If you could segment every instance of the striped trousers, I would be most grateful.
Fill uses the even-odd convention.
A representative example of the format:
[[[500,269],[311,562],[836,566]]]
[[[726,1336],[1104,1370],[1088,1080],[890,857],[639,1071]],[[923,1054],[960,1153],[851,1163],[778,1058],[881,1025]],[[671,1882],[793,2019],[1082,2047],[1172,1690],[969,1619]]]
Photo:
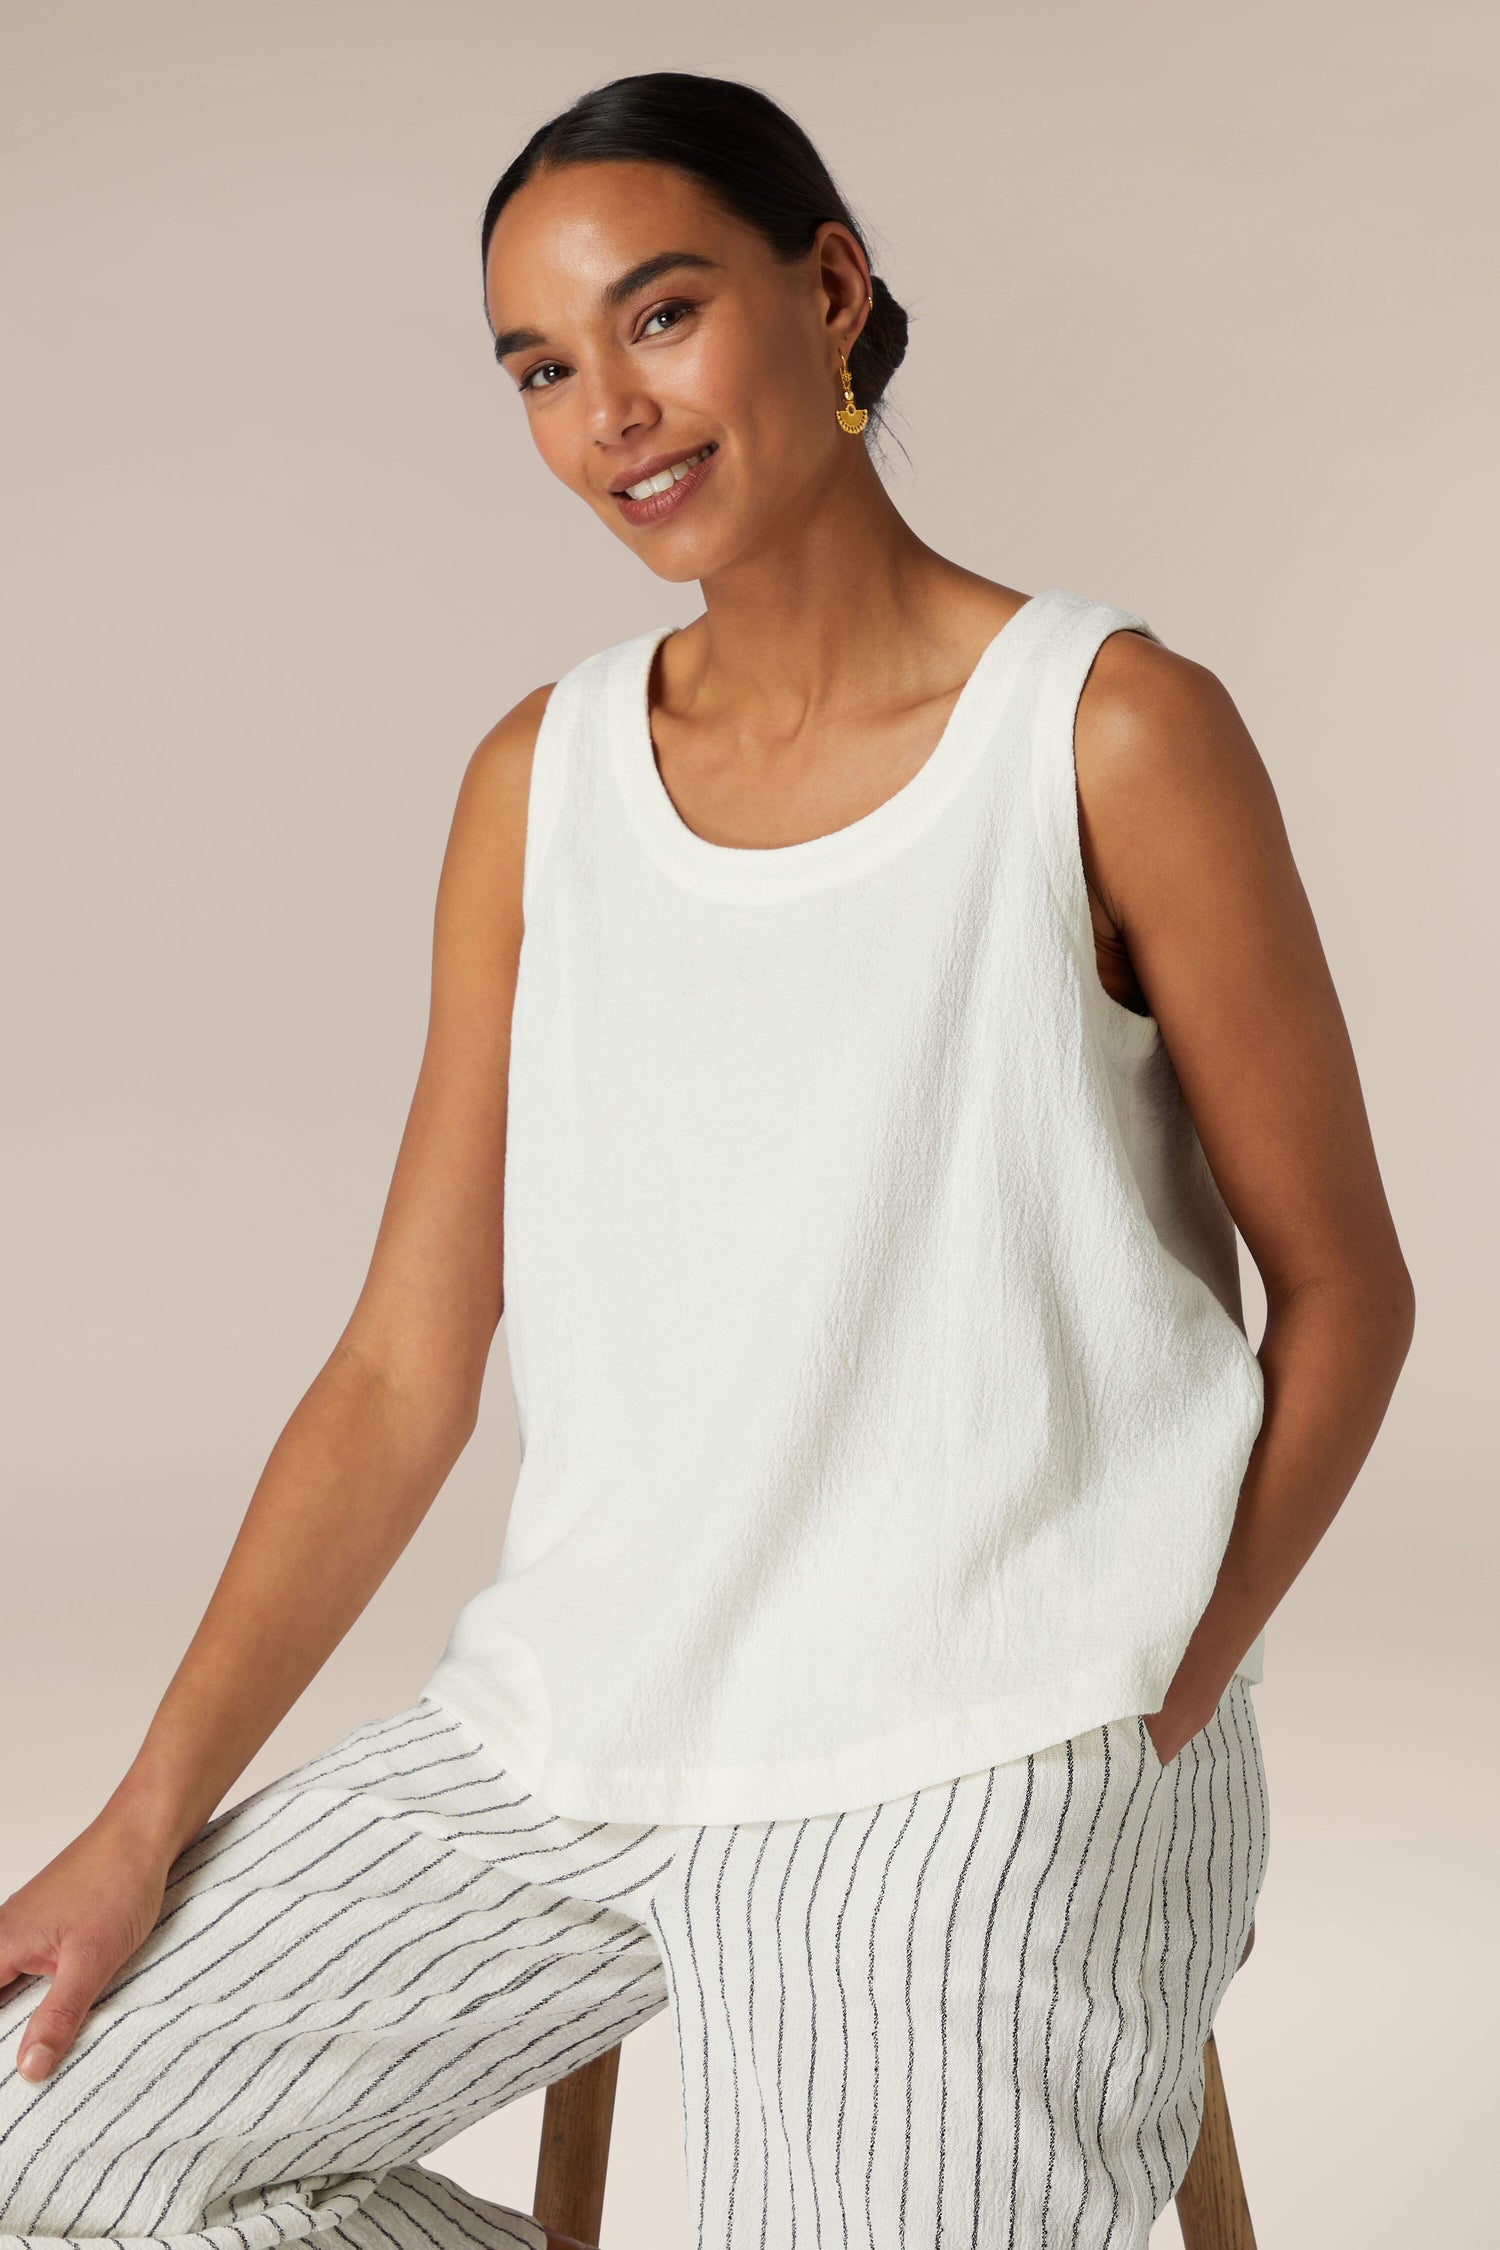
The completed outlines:
[[[1179,2185],[1199,2127],[1204,2039],[1244,1946],[1266,1864],[1268,1808],[1248,1684],[1236,1676],[1210,1722],[1164,1767],[1140,1718],[1122,1718],[1032,1755],[852,1812],[768,1822],[674,1828],[559,1817],[528,1794],[456,1715],[430,1698],[355,1728],[328,1750],[213,1817],[174,1863],[156,1927],[106,1987],[52,2078],[33,2086],[13,2066],[43,1980],[23,1977],[0,2004],[0,2241],[10,2250],[65,2242],[252,2250],[305,2241],[320,2250],[545,2250],[533,2218],[456,2184],[422,2160],[495,2107],[560,2077],[669,2006],[680,2068],[689,2204],[697,2250],[1144,2250],[1152,2221]]]

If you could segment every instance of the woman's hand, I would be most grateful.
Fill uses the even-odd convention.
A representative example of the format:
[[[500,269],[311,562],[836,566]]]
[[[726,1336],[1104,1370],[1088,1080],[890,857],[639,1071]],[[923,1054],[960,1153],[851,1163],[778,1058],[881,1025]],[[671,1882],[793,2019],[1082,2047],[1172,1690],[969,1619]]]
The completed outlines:
[[[73,2043],[92,2004],[122,1964],[140,1947],[157,1922],[171,1865],[159,1849],[105,1813],[0,1906],[0,1993],[23,1974],[49,1976],[52,1984],[23,2030],[16,2064],[23,2078],[44,2080]]]
[[[1158,1712],[1143,1716],[1142,1723],[1164,1767],[1207,1722],[1206,1718],[1173,1709],[1170,1696]]]

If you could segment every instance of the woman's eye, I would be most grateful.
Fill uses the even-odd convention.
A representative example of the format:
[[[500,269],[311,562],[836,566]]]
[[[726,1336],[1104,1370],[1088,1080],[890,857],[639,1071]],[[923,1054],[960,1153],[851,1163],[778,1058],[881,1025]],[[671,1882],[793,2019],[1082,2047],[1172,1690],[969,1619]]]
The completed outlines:
[[[647,316],[640,332],[642,337],[652,332],[652,323],[666,320],[669,329],[654,331],[658,333],[668,332],[686,315],[698,309],[694,302],[685,300],[671,302],[655,309]],[[538,381],[537,377],[549,377],[556,372],[568,372],[562,362],[549,361],[541,363],[520,380],[517,387],[523,393],[541,391],[554,386],[552,380]]]
[[[658,308],[648,315],[642,331],[643,335],[647,333],[652,322],[660,319],[683,315],[697,308],[689,301],[674,301],[669,304]]]

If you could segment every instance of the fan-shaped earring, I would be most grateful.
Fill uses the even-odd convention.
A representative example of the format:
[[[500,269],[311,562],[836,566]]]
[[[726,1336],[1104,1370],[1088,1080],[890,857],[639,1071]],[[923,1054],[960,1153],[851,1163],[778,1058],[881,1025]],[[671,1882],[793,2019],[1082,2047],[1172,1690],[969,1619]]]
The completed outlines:
[[[844,394],[844,404],[836,410],[836,418],[841,428],[849,434],[858,435],[865,429],[868,419],[868,410],[855,404],[851,375],[845,357],[840,353],[839,374]]]

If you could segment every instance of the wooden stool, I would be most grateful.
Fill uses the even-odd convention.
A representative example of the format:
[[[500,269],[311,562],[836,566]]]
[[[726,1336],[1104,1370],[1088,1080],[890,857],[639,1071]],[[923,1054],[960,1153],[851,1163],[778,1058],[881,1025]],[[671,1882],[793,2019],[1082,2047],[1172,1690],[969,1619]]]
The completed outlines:
[[[586,2245],[597,2245],[601,2224],[620,2049],[619,2044],[547,2087],[532,2216],[552,2232]],[[1255,2240],[1238,2160],[1214,2037],[1211,2032],[1204,2048],[1205,2096],[1201,2128],[1175,2202],[1185,2250],[1255,2250]],[[1254,1941],[1253,1922],[1240,1961],[1247,1959]]]

